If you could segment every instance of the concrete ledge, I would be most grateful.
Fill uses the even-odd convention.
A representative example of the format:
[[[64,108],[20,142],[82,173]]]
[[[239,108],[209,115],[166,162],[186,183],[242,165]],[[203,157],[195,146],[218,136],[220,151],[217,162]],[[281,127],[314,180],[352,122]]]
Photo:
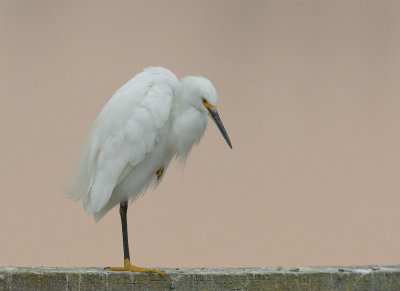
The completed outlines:
[[[111,272],[96,268],[57,268],[35,267],[31,268],[21,267],[0,267],[0,290],[167,290],[171,289],[180,290],[321,290],[400,290],[400,266],[354,266],[350,267],[333,267],[263,268],[217,269],[159,269],[167,272],[167,278],[154,274],[142,274],[127,272]]]

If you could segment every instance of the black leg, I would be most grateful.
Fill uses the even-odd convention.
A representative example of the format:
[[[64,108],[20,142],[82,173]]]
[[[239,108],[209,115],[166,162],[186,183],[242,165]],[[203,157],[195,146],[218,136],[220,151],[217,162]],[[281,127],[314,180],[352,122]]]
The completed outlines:
[[[120,213],[122,230],[123,240],[124,260],[128,259],[129,261],[130,259],[129,248],[128,239],[127,220],[127,216],[128,202],[126,201],[124,201],[120,203]]]
[[[138,267],[131,265],[130,260],[129,247],[128,240],[127,221],[127,217],[128,201],[124,201],[120,203],[120,211],[122,231],[123,239],[124,261],[124,267],[111,267],[104,268],[111,271],[127,271],[147,273],[156,273],[160,275],[165,276],[164,272],[153,269],[149,269]]]

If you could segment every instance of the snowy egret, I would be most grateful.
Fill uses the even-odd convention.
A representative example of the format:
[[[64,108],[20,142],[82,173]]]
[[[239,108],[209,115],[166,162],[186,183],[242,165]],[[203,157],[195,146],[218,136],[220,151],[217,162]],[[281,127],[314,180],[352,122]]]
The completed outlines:
[[[142,195],[151,184],[157,185],[161,182],[172,159],[176,157],[184,161],[194,145],[198,144],[204,133],[207,125],[208,114],[214,121],[231,149],[232,147],[230,140],[217,111],[217,94],[215,88],[208,79],[198,76],[190,76],[183,78],[181,83],[171,71],[160,67],[150,67],[135,76],[118,90],[107,103],[95,121],[85,146],[77,171],[67,189],[67,193],[71,198],[83,200],[83,207],[86,212],[93,215],[95,221],[100,220],[110,209],[119,204],[123,239],[124,267],[113,267],[108,269],[115,271],[128,271],[165,274],[159,270],[141,268],[131,265],[129,252],[127,226],[127,215],[128,201],[133,201]]]

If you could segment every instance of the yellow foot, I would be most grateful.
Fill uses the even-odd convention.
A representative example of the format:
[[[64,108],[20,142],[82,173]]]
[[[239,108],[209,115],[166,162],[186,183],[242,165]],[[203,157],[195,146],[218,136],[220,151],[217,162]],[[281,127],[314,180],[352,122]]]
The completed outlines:
[[[124,267],[115,267],[107,268],[107,270],[112,271],[128,271],[146,273],[156,273],[163,276],[167,276],[166,275],[164,272],[153,269],[148,269],[134,266],[130,263],[129,259],[125,259],[124,262]]]

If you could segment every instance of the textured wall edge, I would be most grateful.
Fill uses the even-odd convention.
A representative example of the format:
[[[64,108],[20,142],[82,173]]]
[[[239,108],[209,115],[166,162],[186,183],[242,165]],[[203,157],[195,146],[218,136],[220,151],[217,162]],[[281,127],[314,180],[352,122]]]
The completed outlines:
[[[353,266],[333,267],[259,268],[205,269],[159,269],[166,272],[167,276],[163,277],[155,274],[142,274],[127,272],[112,272],[97,268],[61,268],[39,267],[0,267],[0,290],[168,290],[172,289],[179,290],[197,289],[216,290],[330,290],[400,290],[400,265],[394,266]]]

